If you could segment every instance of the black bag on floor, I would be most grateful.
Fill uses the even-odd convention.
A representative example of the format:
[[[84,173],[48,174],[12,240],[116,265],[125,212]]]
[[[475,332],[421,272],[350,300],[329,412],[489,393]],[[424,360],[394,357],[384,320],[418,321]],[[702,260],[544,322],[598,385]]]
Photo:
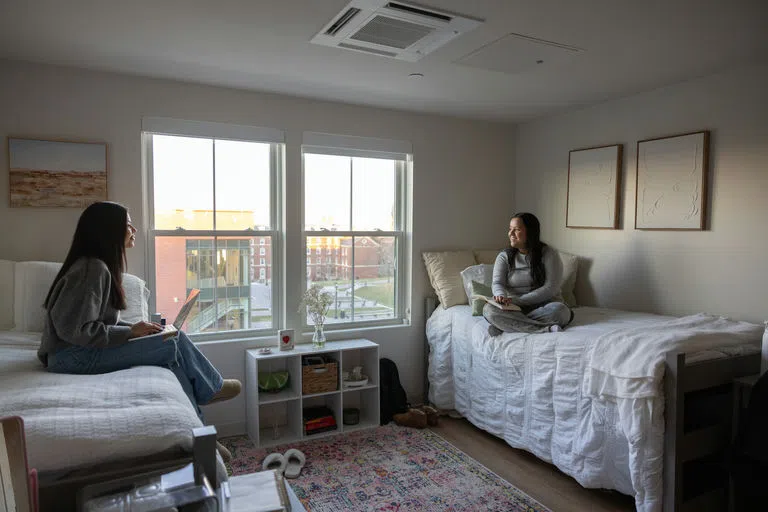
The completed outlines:
[[[407,412],[409,407],[405,391],[400,382],[398,370],[396,364],[391,360],[383,357],[380,361],[380,424],[384,425],[392,421],[394,414]]]

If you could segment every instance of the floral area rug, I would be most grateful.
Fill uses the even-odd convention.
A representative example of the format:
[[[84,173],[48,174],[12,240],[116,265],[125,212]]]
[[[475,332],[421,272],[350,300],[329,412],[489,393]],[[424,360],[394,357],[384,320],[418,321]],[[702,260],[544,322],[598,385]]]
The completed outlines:
[[[231,469],[233,475],[246,474],[262,470],[262,460],[271,452],[283,453],[290,448],[298,448],[306,455],[307,461],[298,479],[287,480],[307,510],[315,512],[370,511],[457,511],[544,512],[548,509],[428,429],[420,430],[391,425],[265,449],[256,449],[247,436],[225,438],[221,441],[232,453]]]

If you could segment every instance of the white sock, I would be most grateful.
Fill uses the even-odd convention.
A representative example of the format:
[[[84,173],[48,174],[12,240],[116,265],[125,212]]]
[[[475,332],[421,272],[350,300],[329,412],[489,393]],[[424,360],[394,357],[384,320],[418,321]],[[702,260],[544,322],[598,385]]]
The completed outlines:
[[[559,332],[563,331],[563,328],[556,324],[551,326],[550,325],[549,330],[551,332]]]

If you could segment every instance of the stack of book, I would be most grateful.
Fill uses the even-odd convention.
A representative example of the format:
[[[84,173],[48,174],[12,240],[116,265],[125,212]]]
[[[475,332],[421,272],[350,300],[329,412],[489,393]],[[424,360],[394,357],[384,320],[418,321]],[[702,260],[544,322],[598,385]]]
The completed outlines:
[[[320,406],[318,407],[309,407],[304,409],[303,416],[304,431],[305,435],[310,435],[337,429],[337,424],[332,411],[327,406]]]

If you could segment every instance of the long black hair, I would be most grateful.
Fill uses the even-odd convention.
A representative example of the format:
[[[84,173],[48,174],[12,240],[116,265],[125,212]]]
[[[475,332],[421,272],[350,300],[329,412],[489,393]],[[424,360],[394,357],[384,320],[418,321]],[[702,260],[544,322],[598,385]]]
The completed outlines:
[[[123,311],[127,306],[122,284],[122,276],[126,267],[125,242],[128,218],[128,211],[124,206],[113,202],[96,202],[87,207],[80,216],[69,251],[60,270],[56,276],[45,300],[44,306],[49,308],[49,300],[56,285],[78,259],[83,258],[97,258],[105,263],[111,275],[110,305],[114,308]]]
[[[546,270],[544,265],[542,256],[543,250],[546,245],[540,238],[541,232],[540,223],[537,217],[531,213],[521,212],[513,215],[511,219],[518,218],[522,221],[526,229],[526,243],[528,252],[526,258],[530,268],[534,289],[542,286],[546,279]],[[519,251],[511,246],[505,249],[510,267],[512,268],[515,256]]]

